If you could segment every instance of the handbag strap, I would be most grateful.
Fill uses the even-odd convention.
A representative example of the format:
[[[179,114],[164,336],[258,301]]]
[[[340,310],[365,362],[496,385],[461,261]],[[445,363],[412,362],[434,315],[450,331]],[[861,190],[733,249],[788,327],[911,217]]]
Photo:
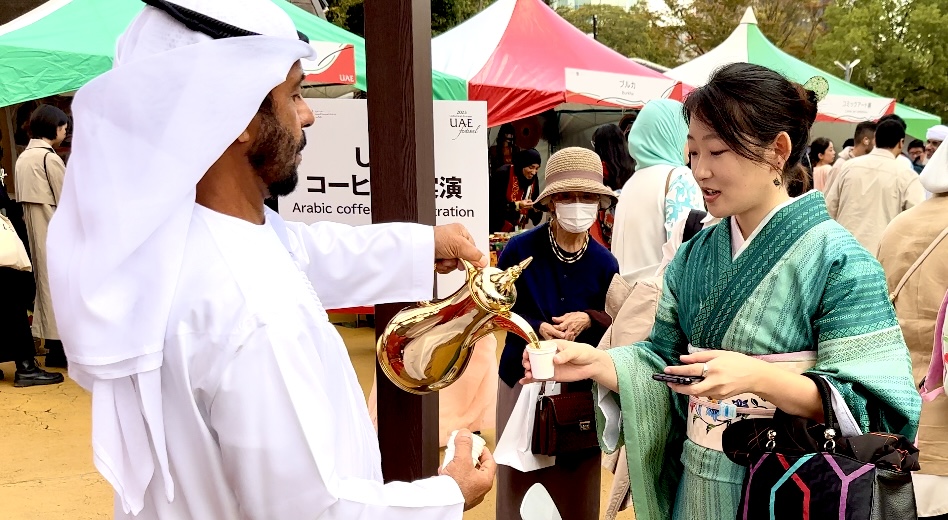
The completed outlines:
[[[52,151],[48,151],[44,156],[43,161],[44,170],[47,180],[48,186],[49,184],[51,194],[54,200],[54,205],[58,207],[58,200],[57,202],[55,191],[52,186],[49,175],[47,165],[47,159],[49,155],[54,153],[56,153]]]
[[[552,385],[555,385],[556,383],[552,381],[541,381],[540,393],[538,395],[538,401],[546,394],[547,389],[547,385],[550,384],[552,389]],[[565,393],[565,384],[561,388],[561,393]]]
[[[894,290],[889,296],[890,302],[894,302],[902,289],[908,280],[915,272],[918,268],[927,258],[930,254],[948,234],[948,227],[946,227],[931,243],[918,258],[910,268],[906,272]]]
[[[825,441],[824,448],[831,452],[835,447],[835,442],[834,438],[840,435],[841,429],[836,419],[832,401],[832,393],[829,387],[829,383],[821,376],[810,373],[804,373],[803,375],[814,382],[820,395],[824,413],[824,419],[823,423],[826,427],[824,434]]]

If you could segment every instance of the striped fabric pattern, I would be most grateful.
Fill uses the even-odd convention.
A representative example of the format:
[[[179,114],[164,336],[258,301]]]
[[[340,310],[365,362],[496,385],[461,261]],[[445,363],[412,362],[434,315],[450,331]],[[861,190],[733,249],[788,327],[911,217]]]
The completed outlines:
[[[733,519],[737,515],[745,469],[730,462],[723,453],[699,447],[684,438],[687,401],[649,378],[686,353],[688,344],[705,349],[728,349],[755,356],[816,350],[817,365],[810,371],[822,375],[839,391],[863,430],[888,431],[914,438],[921,403],[912,379],[910,358],[889,300],[881,266],[851,235],[828,217],[822,195],[812,191],[779,211],[736,260],[732,260],[729,221],[704,230],[683,246],[665,273],[663,294],[649,341],[608,350],[616,366],[620,389],[619,401],[623,416],[621,441],[626,444],[634,508],[639,520],[678,518]]]

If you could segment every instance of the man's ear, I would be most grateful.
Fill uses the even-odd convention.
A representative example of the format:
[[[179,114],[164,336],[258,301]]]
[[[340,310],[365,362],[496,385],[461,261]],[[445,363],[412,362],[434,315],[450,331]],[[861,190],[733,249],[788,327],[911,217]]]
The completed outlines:
[[[253,118],[243,132],[239,135],[235,141],[238,144],[247,144],[252,142],[257,134],[260,126],[260,118],[259,114],[255,114]]]

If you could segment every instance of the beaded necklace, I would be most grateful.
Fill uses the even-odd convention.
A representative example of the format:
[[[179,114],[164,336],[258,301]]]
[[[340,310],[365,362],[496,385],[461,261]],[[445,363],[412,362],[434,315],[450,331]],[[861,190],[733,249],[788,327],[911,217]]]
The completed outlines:
[[[576,253],[571,253],[564,250],[556,243],[552,222],[548,227],[548,234],[551,247],[554,253],[559,260],[565,263],[569,264],[577,262],[583,256],[587,249],[589,241],[589,235],[587,232],[582,246]]]

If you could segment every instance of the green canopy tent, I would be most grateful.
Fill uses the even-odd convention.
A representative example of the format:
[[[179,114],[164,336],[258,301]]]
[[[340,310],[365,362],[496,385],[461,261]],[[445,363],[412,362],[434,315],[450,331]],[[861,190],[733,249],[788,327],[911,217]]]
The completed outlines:
[[[923,137],[929,127],[940,123],[940,117],[897,103],[894,99],[884,97],[847,82],[808,64],[782,51],[765,37],[759,28],[752,8],[748,8],[738,28],[721,44],[705,54],[666,72],[666,75],[693,86],[705,85],[714,70],[727,64],[738,62],[748,62],[772,68],[796,82],[803,83],[815,76],[823,76],[829,83],[829,94],[819,105],[818,122],[835,122],[856,123],[867,120],[875,120],[884,115],[895,112],[907,122],[907,134],[917,137]]]
[[[118,37],[144,5],[140,0],[50,0],[32,11],[0,27],[0,107],[77,90],[93,78],[111,68],[115,44]],[[364,40],[283,0],[272,0],[290,15],[299,30],[306,34],[311,40],[352,44],[355,49],[356,71],[355,88],[366,91]],[[435,100],[467,100],[467,84],[465,80],[434,71],[432,80]]]

